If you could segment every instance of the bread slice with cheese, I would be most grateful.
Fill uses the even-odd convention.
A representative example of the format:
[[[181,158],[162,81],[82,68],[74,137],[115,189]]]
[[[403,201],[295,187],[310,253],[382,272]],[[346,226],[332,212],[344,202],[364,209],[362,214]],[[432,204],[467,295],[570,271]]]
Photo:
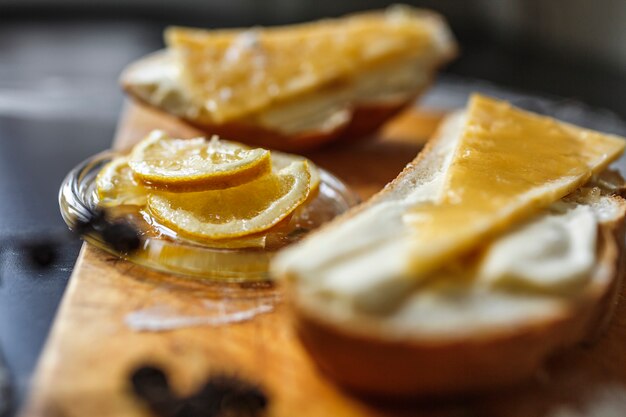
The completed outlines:
[[[451,33],[442,18],[434,13],[405,6],[394,6],[384,11],[362,13],[340,18],[280,27],[221,30],[207,30],[173,27],[166,30],[167,49],[132,64],[121,76],[122,87],[134,98],[179,117],[212,133],[262,146],[291,150],[300,150],[342,137],[359,137],[371,132],[415,98],[430,82],[437,68],[452,58],[456,49]]]
[[[286,282],[297,334],[320,368],[340,383],[359,392],[389,396],[458,394],[489,389],[515,383],[532,375],[554,351],[592,337],[605,325],[615,304],[621,279],[626,201],[621,196],[625,180],[606,167],[624,151],[624,139],[601,134],[519,110],[506,103],[475,95],[466,110],[449,116],[429,144],[396,179],[370,200],[278,254],[272,264],[272,275]]]

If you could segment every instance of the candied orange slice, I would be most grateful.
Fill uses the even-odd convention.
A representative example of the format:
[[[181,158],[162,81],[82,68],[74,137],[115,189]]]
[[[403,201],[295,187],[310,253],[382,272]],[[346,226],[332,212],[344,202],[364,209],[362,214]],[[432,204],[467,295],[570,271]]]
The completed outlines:
[[[135,146],[130,155],[128,163],[136,179],[151,187],[174,192],[214,190],[224,189],[240,185],[255,180],[271,171],[270,151],[263,149],[252,149],[234,142],[219,139],[215,136],[208,140],[204,138],[182,139],[171,138],[163,132],[158,130],[152,132],[148,137]]]
[[[173,193],[153,194],[149,196],[147,207],[150,214],[159,222],[184,237],[196,240],[207,241],[232,238],[249,235],[267,230],[278,223],[305,201],[310,191],[310,176],[307,161],[296,161],[282,169],[237,187],[220,190],[189,193]]]

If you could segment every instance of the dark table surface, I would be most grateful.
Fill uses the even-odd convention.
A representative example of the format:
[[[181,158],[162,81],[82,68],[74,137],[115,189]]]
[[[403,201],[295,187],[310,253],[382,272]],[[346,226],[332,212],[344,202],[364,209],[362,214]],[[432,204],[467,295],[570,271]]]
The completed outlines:
[[[87,21],[33,21],[11,19],[0,22],[0,350],[13,377],[15,397],[13,409],[22,401],[27,392],[29,381],[81,245],[78,239],[70,237],[58,211],[57,200],[58,188],[66,173],[81,160],[108,147],[112,140],[123,97],[117,85],[118,72],[130,61],[161,47],[162,24],[144,21],[93,20]],[[577,99],[626,117],[626,73],[602,68],[549,53],[516,46],[491,44],[479,38],[464,42],[464,55],[446,71],[454,80],[480,78],[526,91]],[[39,266],[32,262],[31,243],[52,241],[56,256],[49,265]]]

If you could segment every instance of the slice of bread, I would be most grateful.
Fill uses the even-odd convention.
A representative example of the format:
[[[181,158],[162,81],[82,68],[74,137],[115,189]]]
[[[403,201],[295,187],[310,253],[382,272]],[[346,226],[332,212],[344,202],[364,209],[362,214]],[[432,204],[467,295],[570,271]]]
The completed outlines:
[[[406,7],[395,7],[383,12],[373,12],[301,25],[251,30],[207,31],[174,28],[168,34],[170,45],[167,50],[158,52],[131,64],[121,75],[121,84],[125,91],[136,100],[174,115],[207,132],[255,145],[291,151],[310,149],[332,140],[360,138],[372,132],[413,101],[429,84],[437,69],[456,54],[456,45],[444,20],[434,13]],[[258,36],[257,42],[268,42],[268,50],[280,62],[280,45],[287,50],[292,34],[294,43],[301,37],[306,40],[309,33],[336,33],[341,40],[342,27],[359,26],[361,21],[368,22],[364,29],[370,35],[380,27],[394,28],[394,20],[420,34],[418,44],[409,43],[398,49],[398,44],[412,38],[391,38],[392,42],[381,44],[381,49],[390,48],[399,50],[367,65],[356,65],[356,72],[345,70],[349,65],[337,65],[337,70],[322,64],[323,71],[313,77],[312,84],[288,95],[263,99],[254,93],[255,100],[243,100],[237,96],[235,101],[245,103],[260,102],[257,106],[247,110],[246,106],[227,113],[237,115],[223,119],[213,116],[205,107],[209,101],[218,102],[223,98],[220,93],[213,100],[210,92],[198,93],[199,89],[189,82],[189,53],[204,55],[215,60],[213,55],[223,53],[225,60],[229,51],[209,53],[211,43],[220,51],[224,42],[239,43],[242,37]],[[215,70],[225,80],[219,91],[233,95],[248,91],[240,85],[253,77],[254,73],[240,79],[231,80],[221,63]],[[206,66],[198,65],[197,75],[203,79],[211,75],[205,73]],[[368,55],[366,50],[344,61],[351,63],[359,57]],[[281,69],[279,81],[287,86],[299,84],[285,81]],[[311,55],[307,53],[303,59],[318,59],[319,52]],[[362,50],[366,44],[345,50]],[[299,66],[294,65],[294,78],[298,73]]]
[[[300,131],[296,128],[290,132],[285,132],[260,124],[253,118],[218,124],[203,122],[188,115],[190,103],[179,80],[174,76],[166,75],[173,63],[172,55],[167,51],[160,51],[131,64],[121,75],[121,84],[126,93],[139,103],[168,113],[205,132],[256,146],[290,152],[300,152],[317,148],[327,143],[338,140],[347,141],[361,138],[375,131],[387,121],[411,104],[430,84],[430,80],[426,81],[422,86],[403,97],[388,98],[377,102],[354,103],[348,108],[336,109],[330,112],[324,111],[320,114],[310,113],[305,116],[316,121],[307,124],[306,128]],[[279,118],[289,117],[288,102],[284,111],[286,115]],[[278,109],[273,114],[280,114],[284,110]]]
[[[273,275],[286,281],[295,328],[304,346],[323,371],[342,385],[363,393],[388,396],[447,395],[480,391],[512,384],[529,377],[558,349],[595,338],[606,324],[616,303],[621,282],[626,201],[619,196],[625,180],[609,171],[534,218],[540,224],[555,211],[583,208],[593,213],[597,221],[595,259],[583,273],[564,286],[525,284],[503,281],[498,286],[487,283],[474,267],[483,248],[418,284],[405,280],[388,280],[365,297],[350,301],[329,295],[323,280],[352,273],[355,280],[378,272],[392,275],[401,270],[400,258],[411,255],[403,252],[406,226],[402,222],[402,213],[407,207],[396,204],[410,196],[413,202],[436,199],[463,125],[463,112],[447,118],[429,144],[397,178],[369,201],[342,216],[279,255],[272,264]],[[522,224],[495,242],[524,229]]]

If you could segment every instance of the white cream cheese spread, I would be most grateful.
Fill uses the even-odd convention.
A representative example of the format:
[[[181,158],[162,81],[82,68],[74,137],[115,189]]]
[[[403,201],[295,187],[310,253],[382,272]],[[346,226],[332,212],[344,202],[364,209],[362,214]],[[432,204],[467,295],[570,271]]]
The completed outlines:
[[[579,286],[587,282],[594,265],[596,256],[596,239],[598,223],[594,211],[590,206],[578,205],[563,212],[546,214],[509,233],[492,244],[487,250],[478,272],[481,280],[492,285],[514,285],[549,291],[564,290]]]

